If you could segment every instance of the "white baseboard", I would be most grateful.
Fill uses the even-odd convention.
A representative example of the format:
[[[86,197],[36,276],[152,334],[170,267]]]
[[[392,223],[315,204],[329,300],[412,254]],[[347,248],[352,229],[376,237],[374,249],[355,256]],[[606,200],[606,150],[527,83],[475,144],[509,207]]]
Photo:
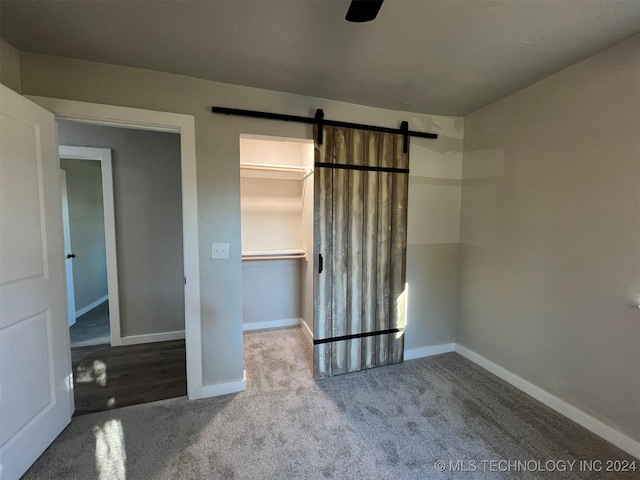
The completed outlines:
[[[244,391],[246,390],[246,369],[243,372],[243,379],[239,381],[230,382],[221,384],[209,385],[203,385],[201,391],[201,396],[198,398],[203,398],[224,395]]]
[[[185,330],[180,330],[182,331],[177,331],[149,334],[126,336],[120,338],[120,345],[128,345],[149,343],[183,339],[185,338]]]
[[[302,319],[298,318],[293,318],[291,319],[284,319],[268,321],[261,322],[247,323],[243,323],[243,330],[246,331],[279,328],[296,326],[300,325]]]
[[[108,300],[109,296],[105,294],[105,296],[80,309],[75,312],[76,319],[81,316],[95,308],[101,304]]]
[[[438,345],[421,347],[410,349],[405,349],[404,354],[404,361],[408,360],[431,356],[455,351],[455,343],[450,343],[446,344],[442,344]]]
[[[312,330],[310,329],[308,325],[304,320],[305,319],[301,318],[300,323],[305,334],[305,335],[310,341],[313,345],[313,338],[314,338]]]
[[[513,373],[469,349],[459,344],[455,344],[455,351],[498,377],[543,403],[554,410],[582,426],[636,458],[640,458],[640,442],[629,437],[583,411]]]

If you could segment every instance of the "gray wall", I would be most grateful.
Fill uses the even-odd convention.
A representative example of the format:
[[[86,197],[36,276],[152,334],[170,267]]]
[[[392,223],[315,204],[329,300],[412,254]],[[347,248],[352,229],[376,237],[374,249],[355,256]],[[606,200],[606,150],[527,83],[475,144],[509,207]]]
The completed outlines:
[[[640,312],[636,306],[640,301],[639,195],[640,166],[640,37],[636,37],[465,117],[465,129],[461,232],[460,306],[457,334],[457,342],[639,441],[640,437]]]
[[[182,236],[180,138],[177,134],[90,125],[64,121],[58,123],[59,143],[66,145],[99,147],[112,149],[116,230],[116,239],[121,326],[121,336],[150,334],[184,330],[184,284]]]
[[[20,52],[7,42],[0,38],[0,83],[21,94],[21,89]]]
[[[454,144],[448,154],[438,159],[433,159],[428,156],[422,161],[410,156],[410,171],[409,182],[407,244],[407,269],[406,280],[408,291],[408,304],[407,308],[408,326],[405,338],[405,350],[409,356],[422,354],[421,347],[448,344],[455,342],[455,324],[457,313],[459,243],[459,223],[461,190],[462,158],[458,153]],[[461,124],[458,131],[461,142],[463,131]]]
[[[268,261],[249,261],[243,262],[243,323],[258,323],[271,321],[296,319],[302,317],[301,308],[302,283],[301,272],[301,260],[272,260]]]
[[[188,114],[195,117],[201,291],[203,382],[204,386],[243,380],[242,282],[239,175],[239,138],[241,133],[308,139],[314,138],[310,125],[211,114],[210,105],[215,104],[232,107],[309,116],[322,107],[329,117],[353,122],[397,126],[406,119],[413,129],[439,133],[438,140],[412,138],[410,154],[411,169],[420,175],[429,175],[430,168],[462,163],[462,118],[428,115],[379,109],[323,99],[230,85],[158,72],[22,52],[21,57],[22,93]],[[435,282],[439,273],[430,271],[440,250],[437,244],[430,247],[431,242],[458,242],[451,235],[421,239],[419,230],[409,244],[407,276],[416,294],[409,296],[409,315],[406,336],[407,348],[453,341],[455,317],[441,317],[455,313],[456,288],[447,290],[447,308],[434,309],[422,293],[423,285],[415,282],[427,275]],[[434,190],[430,198],[445,205],[449,203],[447,194],[441,196],[438,189],[427,189],[409,199],[409,223],[424,215],[433,232],[451,222],[457,224],[459,211],[441,217],[434,206],[431,212],[425,212],[424,203],[430,190]],[[230,243],[230,260],[211,260],[211,242]]]
[[[66,173],[69,219],[72,252],[77,255],[73,262],[73,271],[75,304],[76,312],[104,297],[108,294],[106,261],[104,215],[102,185],[101,162],[89,160],[61,159],[61,167]]]

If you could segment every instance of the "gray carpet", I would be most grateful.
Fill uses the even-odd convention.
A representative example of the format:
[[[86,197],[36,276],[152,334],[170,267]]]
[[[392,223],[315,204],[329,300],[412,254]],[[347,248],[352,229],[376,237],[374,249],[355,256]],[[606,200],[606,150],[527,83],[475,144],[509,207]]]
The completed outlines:
[[[109,306],[109,302],[106,301],[78,318],[73,326],[70,327],[70,331],[71,347],[87,346],[92,345],[111,344],[110,331]]]
[[[446,354],[314,382],[310,370],[310,345],[300,328],[275,331],[252,332],[245,335],[248,390],[242,393],[196,401],[180,398],[77,417],[26,474],[25,479],[243,479],[314,479],[547,478],[638,478],[637,474],[609,474],[602,472],[494,472],[480,469],[483,460],[598,460],[632,458],[458,355]],[[433,464],[439,460],[477,461],[476,473],[437,473]]]

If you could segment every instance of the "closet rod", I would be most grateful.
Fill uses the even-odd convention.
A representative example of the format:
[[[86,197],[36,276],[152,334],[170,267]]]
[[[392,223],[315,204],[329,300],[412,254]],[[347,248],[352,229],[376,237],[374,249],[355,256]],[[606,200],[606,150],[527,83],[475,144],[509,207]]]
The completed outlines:
[[[306,255],[304,253],[299,255],[283,255],[261,256],[243,256],[241,261],[252,261],[273,260],[297,259],[306,259]]]
[[[241,163],[240,168],[245,170],[268,171],[288,172],[297,173],[307,173],[307,167],[297,166],[267,164],[245,163]]]

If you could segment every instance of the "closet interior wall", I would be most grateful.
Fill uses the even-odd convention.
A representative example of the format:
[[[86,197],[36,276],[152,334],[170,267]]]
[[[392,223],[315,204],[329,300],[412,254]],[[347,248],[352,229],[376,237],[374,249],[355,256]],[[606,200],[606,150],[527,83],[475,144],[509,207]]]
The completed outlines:
[[[299,140],[272,139],[253,136],[240,138],[242,238],[243,264],[243,326],[245,331],[250,330],[291,326],[302,324],[308,335],[312,330],[313,294],[313,143]]]

